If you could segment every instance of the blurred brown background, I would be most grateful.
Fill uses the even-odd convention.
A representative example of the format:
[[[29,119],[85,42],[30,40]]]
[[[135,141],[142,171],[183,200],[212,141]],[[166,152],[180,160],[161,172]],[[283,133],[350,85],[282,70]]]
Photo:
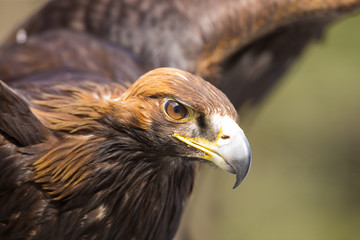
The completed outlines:
[[[232,190],[234,177],[222,171],[207,166],[203,167],[199,175],[195,192],[187,207],[178,239],[206,239],[281,240],[296,239],[317,240],[360,239],[360,62],[360,13],[332,26],[324,36],[323,42],[310,46],[296,66],[283,80],[262,105],[241,118],[241,124],[251,143],[253,154],[253,163],[249,176],[239,188]],[[0,39],[4,39],[5,35],[32,12],[41,6],[46,0],[0,0]]]

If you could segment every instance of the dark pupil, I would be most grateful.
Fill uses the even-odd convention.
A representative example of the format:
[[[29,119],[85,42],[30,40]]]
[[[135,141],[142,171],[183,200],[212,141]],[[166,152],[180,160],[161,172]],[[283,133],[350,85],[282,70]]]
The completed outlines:
[[[173,110],[175,114],[176,113],[180,113],[181,111],[181,106],[180,108],[179,104],[175,103],[172,105],[175,105]]]

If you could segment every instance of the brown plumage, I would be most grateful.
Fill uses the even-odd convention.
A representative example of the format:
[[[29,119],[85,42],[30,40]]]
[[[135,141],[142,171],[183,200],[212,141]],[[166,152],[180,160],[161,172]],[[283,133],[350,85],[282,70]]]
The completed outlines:
[[[360,0],[238,0],[199,0],[195,5],[193,0],[176,1],[146,0],[125,1],[113,0],[53,0],[17,29],[24,29],[28,37],[43,32],[65,28],[87,33],[110,42],[128,53],[146,71],[159,67],[175,67],[198,75],[209,81],[222,90],[237,108],[247,103],[253,104],[259,102],[301,54],[304,48],[314,41],[320,39],[327,26],[342,16],[360,8]],[[16,30],[7,42],[16,42]]]
[[[220,120],[235,122],[237,116],[236,111],[224,94],[207,82],[193,75],[176,69],[162,68],[147,73],[134,83],[129,89],[117,83],[99,84],[85,80],[81,82],[71,82],[55,85],[45,81],[38,81],[35,89],[19,81],[15,91],[2,82],[0,86],[0,206],[0,239],[171,239],[176,231],[184,204],[192,190],[196,168],[195,161],[203,159],[211,160],[211,154],[221,154],[226,161],[220,167],[230,172],[237,173],[238,183],[245,178],[250,162],[250,155],[229,157],[233,154],[221,153],[221,148],[235,144],[236,149],[247,150],[238,144],[237,135],[227,131],[228,126],[223,125]],[[182,142],[180,137],[198,142],[192,147]],[[212,152],[202,151],[199,145],[211,150],[212,145],[206,143],[217,143]],[[174,109],[182,106],[187,115]],[[65,78],[67,72],[54,73]],[[168,107],[169,101],[175,108]],[[224,136],[228,139],[221,141]]]
[[[228,1],[202,0],[194,4],[189,0],[179,1],[53,0],[20,27],[0,49],[0,124],[0,207],[0,227],[0,239],[171,239],[176,231],[184,203],[192,190],[197,161],[212,161],[225,170],[237,175],[236,187],[246,175],[251,157],[245,137],[234,121],[237,115],[229,100],[218,90],[192,74],[172,69],[159,69],[138,78],[151,69],[167,66],[179,68],[200,75],[224,91],[236,107],[242,107],[247,102],[256,103],[262,98],[299,55],[308,43],[319,38],[327,25],[340,16],[359,8],[360,0],[275,0],[263,1],[241,0]],[[168,106],[174,113],[165,113]],[[25,34],[25,42],[18,37]]]

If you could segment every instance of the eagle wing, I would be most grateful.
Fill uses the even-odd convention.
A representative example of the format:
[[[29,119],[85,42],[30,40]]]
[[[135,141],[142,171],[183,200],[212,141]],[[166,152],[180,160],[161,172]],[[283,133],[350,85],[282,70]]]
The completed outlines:
[[[99,0],[93,1],[53,0],[27,21],[9,37],[8,42],[16,42],[18,30],[26,33],[28,37],[53,29],[65,28],[87,33],[112,43],[118,48],[130,53],[139,65],[146,71],[158,67],[168,66],[179,68],[199,75],[224,91],[236,107],[240,107],[247,103],[258,103],[281,77],[288,70],[310,42],[319,39],[328,25],[340,17],[356,10],[360,7],[360,0],[319,0],[315,1],[281,0],[262,1],[258,0],[203,0],[194,2],[190,0],[178,1],[174,0],[166,1],[151,0],[139,1],[117,1]]]

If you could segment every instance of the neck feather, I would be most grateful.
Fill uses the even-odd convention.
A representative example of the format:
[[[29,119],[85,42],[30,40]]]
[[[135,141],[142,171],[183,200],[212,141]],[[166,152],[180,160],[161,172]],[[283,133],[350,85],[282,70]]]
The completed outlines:
[[[64,141],[45,154],[33,164],[34,170],[34,175],[32,180],[47,192],[48,196],[53,202],[61,204],[64,212],[82,209],[81,213],[74,223],[74,228],[81,226],[76,232],[81,231],[86,232],[94,228],[98,228],[98,234],[103,234],[102,237],[112,233],[117,235],[107,238],[167,239],[173,236],[177,228],[185,201],[192,191],[196,167],[193,163],[185,162],[181,158],[172,157],[157,159],[138,150],[128,152],[125,138],[108,140],[104,137],[79,135],[74,135],[66,137]],[[162,237],[158,234],[167,234]]]

